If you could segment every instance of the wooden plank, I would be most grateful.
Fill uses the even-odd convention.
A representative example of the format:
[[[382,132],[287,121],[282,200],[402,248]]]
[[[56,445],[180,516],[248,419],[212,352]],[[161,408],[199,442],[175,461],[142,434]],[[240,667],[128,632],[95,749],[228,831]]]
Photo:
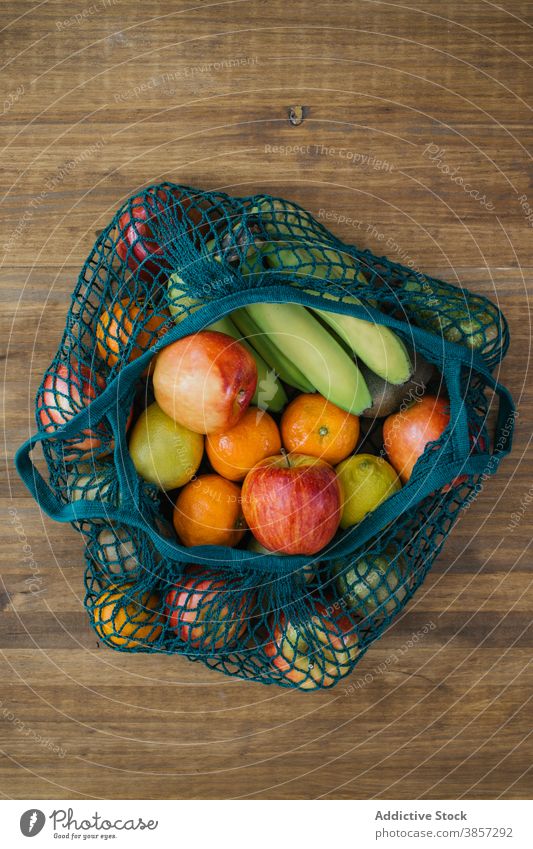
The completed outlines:
[[[96,16],[82,0],[69,3],[4,2],[3,85],[7,93],[0,133],[4,154],[0,166],[2,287],[0,291],[0,332],[5,343],[3,463],[0,467],[2,560],[0,639],[3,686],[0,703],[0,789],[11,798],[458,798],[531,798],[531,534],[530,418],[533,413],[528,300],[532,290],[531,189],[529,92],[531,43],[528,0],[515,0],[507,10],[477,1],[386,3],[340,0],[318,4],[253,1],[212,5],[156,0],[125,6],[117,0]],[[118,205],[139,187],[164,179],[244,195],[263,190],[297,200],[345,240],[496,299],[509,320],[513,344],[497,375],[512,390],[519,406],[514,452],[461,517],[426,582],[406,610],[336,691],[309,695],[230,679],[179,657],[118,654],[98,645],[83,608],[81,540],[72,531],[43,517],[12,469],[12,454],[34,428],[33,398],[61,337],[72,288],[98,230],[107,224]],[[295,104],[303,107],[303,122],[293,127],[287,117]],[[435,626],[411,646],[414,635],[429,622]]]

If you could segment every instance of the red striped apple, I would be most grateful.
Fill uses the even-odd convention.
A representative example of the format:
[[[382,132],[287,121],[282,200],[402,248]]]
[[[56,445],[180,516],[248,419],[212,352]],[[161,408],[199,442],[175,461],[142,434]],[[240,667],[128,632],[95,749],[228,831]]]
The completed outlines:
[[[147,191],[144,195],[135,197],[130,202],[118,221],[119,238],[116,244],[116,250],[121,259],[126,262],[132,271],[136,271],[140,268],[139,278],[149,281],[156,277],[162,268],[167,269],[171,267],[169,260],[165,255],[165,245],[160,243],[154,233],[158,218],[163,219],[170,235],[173,216],[181,222],[186,214],[189,221],[189,232],[193,241],[198,232],[205,235],[209,227],[203,222],[200,210],[193,206],[191,199],[176,189],[160,189]]]
[[[349,674],[359,651],[358,639],[350,619],[345,616],[335,619],[330,617],[326,608],[319,602],[314,602],[312,611],[307,621],[291,622],[284,613],[280,613],[278,621],[273,627],[273,639],[265,645],[264,650],[274,668],[281,673],[286,680],[306,690],[332,686],[342,677]]]
[[[167,593],[165,601],[165,614],[168,618],[170,628],[174,631],[180,639],[195,648],[226,649],[242,636],[246,628],[253,600],[249,595],[241,592],[237,584],[221,572],[212,572],[206,569],[191,567],[185,577]]]
[[[83,364],[73,361],[68,364],[60,363],[53,372],[48,372],[37,400],[37,417],[42,428],[51,434],[65,424],[103,392],[106,387],[106,380]],[[115,446],[110,426],[104,420],[91,428],[87,428],[80,435],[63,441],[63,459],[67,462],[87,459],[94,456],[99,457],[111,452]],[[129,427],[133,411],[132,407],[126,426]],[[70,452],[64,453],[67,445]]]
[[[215,331],[205,331],[183,338],[168,346],[159,353],[153,375],[154,394],[159,407],[170,417],[193,432],[206,434],[229,430],[237,424],[252,400],[257,385],[257,368],[253,356],[237,341],[226,334]]]
[[[327,462],[315,457],[297,454],[275,455],[259,462],[246,476],[242,490],[242,505],[245,518],[255,538],[271,552],[289,554],[315,554],[331,541],[339,526],[342,507],[342,494],[335,470]]]

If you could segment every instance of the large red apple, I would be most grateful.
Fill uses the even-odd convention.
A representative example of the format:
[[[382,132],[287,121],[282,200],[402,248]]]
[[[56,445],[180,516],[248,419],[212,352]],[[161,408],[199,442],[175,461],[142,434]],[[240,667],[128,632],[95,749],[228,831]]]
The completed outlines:
[[[335,619],[330,617],[326,608],[317,600],[310,611],[308,620],[292,623],[282,612],[273,628],[273,639],[265,645],[264,650],[275,669],[282,673],[283,677],[300,688],[306,690],[332,686],[342,677],[351,671],[352,665],[359,652],[358,638],[350,619],[345,616]]]
[[[339,526],[342,507],[342,494],[335,471],[329,464],[319,458],[297,454],[285,454],[267,458],[254,466],[245,479],[242,490],[242,505],[245,518],[256,539],[270,551],[288,554],[313,554],[321,550],[333,537]]]
[[[153,384],[156,401],[164,412],[178,423],[197,433],[208,434],[228,430],[236,425],[247,408],[255,392],[257,381],[257,370],[254,358],[240,343],[228,335],[214,331],[205,331],[183,338],[165,348],[159,353],[153,375]]]
[[[236,583],[220,572],[212,572],[203,568],[191,567],[186,576],[167,593],[165,601],[165,614],[168,618],[169,626],[181,640],[196,648],[206,648],[220,650],[232,645],[245,631],[253,599],[247,594],[240,592]]]

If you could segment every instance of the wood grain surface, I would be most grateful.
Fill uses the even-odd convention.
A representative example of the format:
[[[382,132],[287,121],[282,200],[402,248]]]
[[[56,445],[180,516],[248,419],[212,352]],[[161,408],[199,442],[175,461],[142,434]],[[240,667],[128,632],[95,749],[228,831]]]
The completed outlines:
[[[9,0],[2,5],[2,243],[1,336],[3,344],[5,461],[2,465],[0,791],[8,798],[530,798],[533,786],[531,724],[533,458],[529,450],[532,406],[530,311],[532,253],[531,114],[526,102],[531,91],[532,5],[528,0],[379,2],[375,0],[174,2],[104,0],[43,3]],[[33,395],[60,339],[72,288],[95,235],[122,200],[141,186],[164,179],[244,194],[262,190],[297,200],[316,214],[340,237],[495,298],[509,319],[513,343],[498,375],[512,390],[519,407],[514,452],[460,520],[417,597],[344,683],[331,693],[301,694],[228,679],[177,657],[124,656],[98,645],[83,610],[81,543],[74,531],[44,518],[13,471],[12,458],[17,446],[34,430]]]

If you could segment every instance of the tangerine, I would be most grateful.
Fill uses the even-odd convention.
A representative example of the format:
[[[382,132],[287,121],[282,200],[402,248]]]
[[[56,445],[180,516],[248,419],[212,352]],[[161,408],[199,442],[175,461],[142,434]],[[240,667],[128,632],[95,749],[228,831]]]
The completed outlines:
[[[281,439],[277,424],[269,414],[254,407],[249,407],[236,426],[226,431],[207,435],[206,442],[206,452],[214,470],[224,477],[232,481],[242,481],[253,466],[261,460],[280,453],[281,447]]]
[[[205,474],[189,482],[181,491],[176,502],[173,515],[174,527],[182,544],[188,547],[202,545],[222,545],[233,547],[239,543],[247,529],[242,510],[240,487],[216,474]]]
[[[99,317],[96,328],[97,342],[97,348],[100,355],[109,367],[113,367],[124,359],[124,350],[129,347],[127,362],[131,362],[139,357],[154,344],[168,329],[163,327],[169,316],[162,313],[157,313],[142,302],[136,302],[127,297],[114,303],[111,309],[104,310]],[[133,345],[131,338],[134,333]]]
[[[360,428],[358,417],[341,409],[319,394],[300,394],[290,403],[282,415],[281,424],[281,433],[284,446],[290,452],[315,456],[331,464],[338,464],[353,452],[359,438]]]

